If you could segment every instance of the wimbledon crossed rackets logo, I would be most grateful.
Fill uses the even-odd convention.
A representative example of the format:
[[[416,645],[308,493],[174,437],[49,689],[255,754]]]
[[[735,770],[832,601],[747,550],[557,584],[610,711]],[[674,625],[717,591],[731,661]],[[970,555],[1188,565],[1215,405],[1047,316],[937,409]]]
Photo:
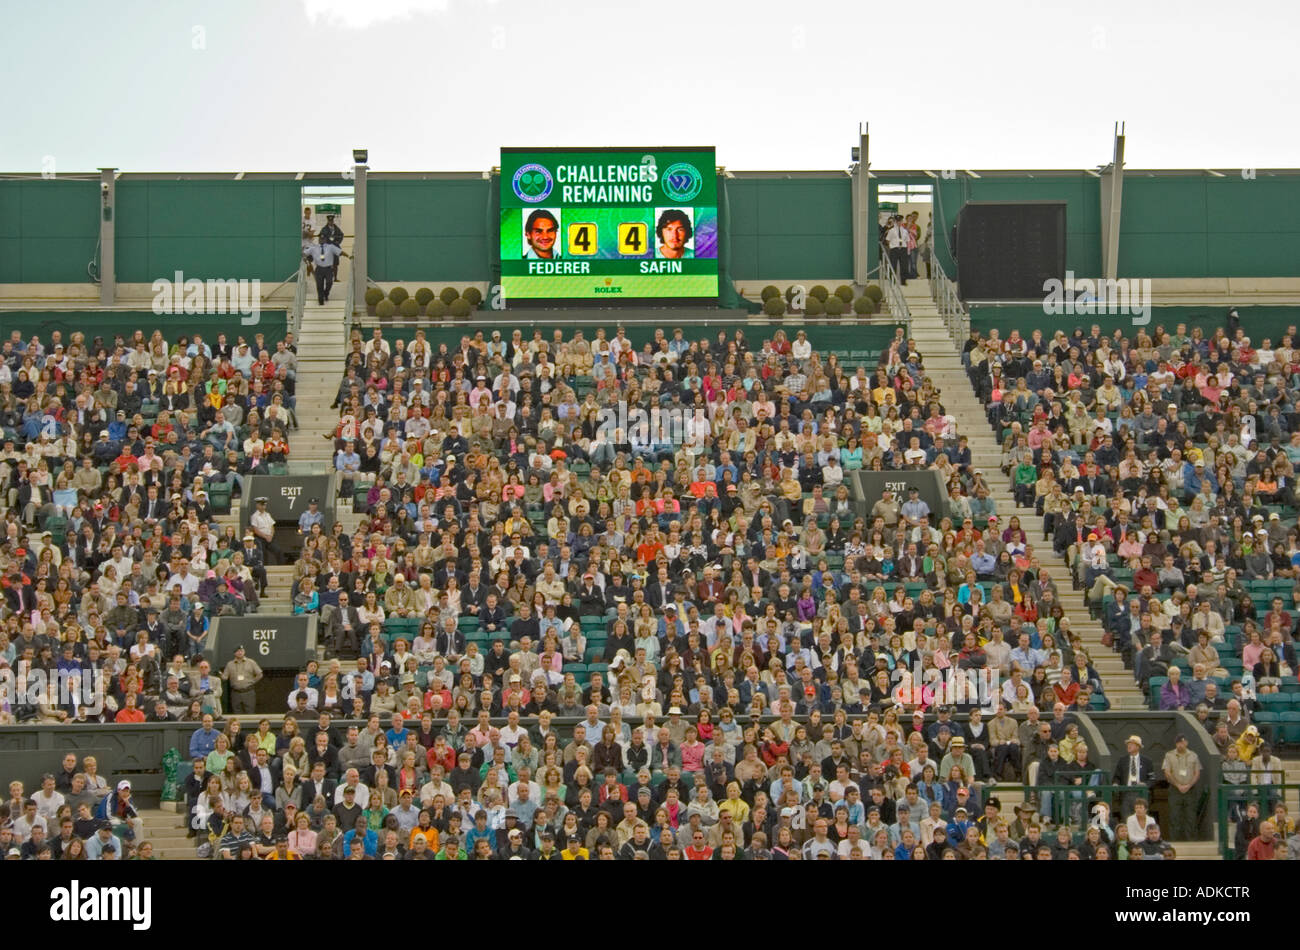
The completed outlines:
[[[520,200],[531,203],[536,203],[542,201],[549,196],[553,189],[554,183],[553,178],[548,169],[539,164],[532,163],[521,166],[516,172],[512,181],[512,187],[516,195]]]

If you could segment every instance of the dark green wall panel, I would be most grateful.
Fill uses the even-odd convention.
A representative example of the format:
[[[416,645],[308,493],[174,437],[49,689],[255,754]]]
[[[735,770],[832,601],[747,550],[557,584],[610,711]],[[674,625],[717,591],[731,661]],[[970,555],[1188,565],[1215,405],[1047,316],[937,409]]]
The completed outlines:
[[[494,243],[490,220],[496,205],[492,182],[486,179],[458,180],[371,180],[367,182],[368,276],[379,281],[419,280],[426,281],[482,281],[491,279]]]
[[[1300,275],[1300,180],[1293,176],[1242,179],[1239,174],[1220,178],[1209,176],[1181,177],[1125,176],[1118,275],[1125,277],[1284,277]]]
[[[124,283],[150,283],[159,278],[171,279],[178,269],[188,278],[250,279],[279,283],[296,269],[300,255],[301,183],[294,181],[257,182],[239,181],[174,181],[122,179],[117,185],[117,280]]]
[[[724,179],[729,206],[730,276],[735,281],[806,275],[822,278],[851,280],[853,275],[851,182],[847,177],[830,179]]]
[[[0,283],[90,283],[87,266],[95,256],[99,235],[99,187],[97,181],[55,179],[46,180],[0,181],[0,272]]]

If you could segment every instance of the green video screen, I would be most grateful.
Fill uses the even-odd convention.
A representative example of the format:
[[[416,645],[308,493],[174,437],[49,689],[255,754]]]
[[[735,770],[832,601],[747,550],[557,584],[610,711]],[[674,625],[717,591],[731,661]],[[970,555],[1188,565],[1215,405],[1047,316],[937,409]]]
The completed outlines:
[[[715,150],[711,148],[502,149],[500,167],[500,243],[501,283],[506,300],[591,301],[645,300],[665,298],[716,301],[718,290],[718,225]]]

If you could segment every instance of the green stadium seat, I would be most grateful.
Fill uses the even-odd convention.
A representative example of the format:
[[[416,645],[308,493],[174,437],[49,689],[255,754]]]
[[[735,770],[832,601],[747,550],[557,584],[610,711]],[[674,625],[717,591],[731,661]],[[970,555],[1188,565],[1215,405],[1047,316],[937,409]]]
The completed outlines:
[[[1276,737],[1279,741],[1289,744],[1300,744],[1300,711],[1293,710],[1279,713],[1280,723],[1279,731]]]
[[[215,514],[226,514],[230,512],[232,507],[232,488],[227,482],[215,481],[206,486],[210,503]]]
[[[1288,694],[1279,692],[1274,694],[1263,694],[1258,696],[1258,701],[1261,709],[1276,713],[1291,709],[1291,699]]]
[[[1155,710],[1159,708],[1160,694],[1162,688],[1168,681],[1168,677],[1151,677],[1148,682],[1148,696],[1149,708]]]
[[[1265,741],[1276,741],[1276,727],[1281,723],[1281,713],[1260,710],[1252,717],[1254,724],[1258,727]]]

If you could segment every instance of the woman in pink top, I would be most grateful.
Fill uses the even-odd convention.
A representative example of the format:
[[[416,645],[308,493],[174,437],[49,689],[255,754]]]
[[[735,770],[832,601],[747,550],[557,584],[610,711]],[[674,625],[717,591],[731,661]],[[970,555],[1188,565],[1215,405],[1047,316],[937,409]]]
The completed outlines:
[[[697,729],[693,725],[686,728],[684,735],[684,740],[680,747],[681,769],[683,773],[691,773],[702,771],[705,751],[705,745],[699,741]]]
[[[1252,670],[1257,663],[1265,647],[1258,630],[1251,630],[1249,642],[1244,645],[1242,655],[1243,667],[1248,670]]]

